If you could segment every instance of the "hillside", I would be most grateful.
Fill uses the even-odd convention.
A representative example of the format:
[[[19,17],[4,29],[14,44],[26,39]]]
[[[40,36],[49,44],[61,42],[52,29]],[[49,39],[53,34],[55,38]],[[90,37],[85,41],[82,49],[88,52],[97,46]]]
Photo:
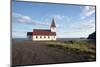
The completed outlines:
[[[96,39],[96,32],[94,32],[88,36],[88,39]]]

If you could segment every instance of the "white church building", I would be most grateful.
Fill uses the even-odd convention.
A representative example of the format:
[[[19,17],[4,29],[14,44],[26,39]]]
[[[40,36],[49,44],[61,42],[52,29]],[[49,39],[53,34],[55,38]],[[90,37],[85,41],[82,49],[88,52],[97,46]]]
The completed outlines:
[[[50,28],[51,29],[34,29],[33,32],[27,32],[27,36],[28,38],[33,40],[34,41],[41,41],[50,40],[54,40],[55,42],[56,38],[56,27],[55,22],[53,17],[52,22]]]

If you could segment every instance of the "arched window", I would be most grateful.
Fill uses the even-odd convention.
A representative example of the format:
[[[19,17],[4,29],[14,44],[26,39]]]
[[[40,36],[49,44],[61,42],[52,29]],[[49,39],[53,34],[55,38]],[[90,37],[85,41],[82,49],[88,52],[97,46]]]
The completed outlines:
[[[42,36],[39,37],[42,38]]]
[[[50,38],[49,35],[48,38]]]
[[[46,36],[43,37],[46,38]]]
[[[38,38],[38,36],[35,37]]]

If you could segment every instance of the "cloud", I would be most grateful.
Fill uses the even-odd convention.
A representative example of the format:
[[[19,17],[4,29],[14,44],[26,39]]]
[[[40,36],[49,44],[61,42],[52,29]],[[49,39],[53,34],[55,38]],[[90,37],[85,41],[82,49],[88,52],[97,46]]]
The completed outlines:
[[[31,18],[28,16],[20,16],[17,20],[20,22],[31,22]]]
[[[73,24],[72,28],[71,26],[71,30],[70,32],[69,30],[70,34],[72,33],[73,34],[78,34],[76,35],[80,34],[86,36],[90,35],[89,34],[94,32],[95,30],[95,21],[92,19],[88,19],[90,20],[86,20],[82,22],[76,23],[78,24]]]
[[[17,13],[12,13],[12,17],[17,17],[15,18],[22,16],[21,14]]]
[[[27,31],[11,31],[14,33],[27,33]]]
[[[59,20],[62,21],[68,21],[72,18],[71,17],[63,15],[58,15],[60,14],[56,15],[53,15],[54,18],[59,21]]]
[[[17,22],[22,23],[28,24],[41,25],[48,25],[46,26],[51,25],[47,23],[49,22],[44,22],[33,19],[35,20],[33,20],[30,16],[24,15],[18,13],[14,13],[13,12],[12,17],[16,19]],[[45,20],[45,19],[44,18],[44,20]]]
[[[63,29],[65,25],[68,26],[69,26],[69,23],[72,18],[71,19],[71,15],[70,17],[65,15],[56,14],[55,16],[55,14],[50,16],[52,17],[50,18],[54,17],[56,24],[57,28],[62,28]]]
[[[34,23],[37,25],[49,26],[51,25],[47,22],[43,22],[35,20],[36,21],[31,22]]]
[[[62,15],[55,15],[54,18],[60,20],[64,19],[66,17]]]
[[[70,25],[70,28],[67,28],[66,32],[65,30],[61,32],[64,32],[61,34],[66,35],[67,37],[88,37],[89,34],[93,33],[95,31],[95,20],[93,18],[86,20],[80,22],[74,23]],[[68,36],[67,35],[68,35]]]
[[[17,13],[12,13],[12,18],[14,18],[19,22],[30,22],[32,20],[31,17]]]
[[[79,31],[84,30],[88,30],[94,28],[95,28],[95,21],[92,19],[88,19],[90,20],[86,20],[72,25],[72,28],[76,30],[81,30]]]
[[[84,19],[91,16],[95,13],[95,7],[93,6],[84,6],[82,9],[82,11],[80,15],[81,16],[80,19]]]

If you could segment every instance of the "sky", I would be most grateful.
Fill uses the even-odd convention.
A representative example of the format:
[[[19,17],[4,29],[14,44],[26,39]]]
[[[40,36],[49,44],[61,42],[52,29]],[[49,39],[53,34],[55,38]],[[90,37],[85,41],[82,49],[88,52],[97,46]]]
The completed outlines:
[[[35,29],[50,29],[50,27],[53,17],[55,20],[55,21],[57,32],[57,38],[75,38],[86,37],[84,38],[89,37],[87,36],[95,31],[95,6],[87,6],[79,5],[65,4],[61,4],[47,3],[43,3],[29,2],[25,2],[13,1],[12,4],[12,37],[15,38],[26,38],[27,36],[26,37],[27,32],[32,32],[34,28]]]

